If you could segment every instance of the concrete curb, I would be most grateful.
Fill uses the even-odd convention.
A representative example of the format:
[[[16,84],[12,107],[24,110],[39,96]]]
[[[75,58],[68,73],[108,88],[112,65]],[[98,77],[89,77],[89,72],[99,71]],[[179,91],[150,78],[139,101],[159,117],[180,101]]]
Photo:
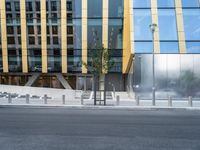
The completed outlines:
[[[84,105],[29,105],[16,105],[10,104],[2,105],[1,103],[0,108],[58,108],[75,109],[85,109],[92,110],[90,109],[105,110],[173,110],[189,110],[193,111],[196,110],[200,111],[200,107],[167,107],[149,106],[102,106]]]

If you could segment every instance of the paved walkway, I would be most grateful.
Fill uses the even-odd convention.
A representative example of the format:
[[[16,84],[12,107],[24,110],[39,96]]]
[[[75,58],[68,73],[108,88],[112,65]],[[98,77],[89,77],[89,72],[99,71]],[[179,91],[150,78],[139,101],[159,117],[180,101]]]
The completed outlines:
[[[45,106],[52,107],[70,107],[89,108],[104,108],[108,109],[112,108],[121,109],[134,109],[138,108],[147,109],[170,108],[174,109],[175,108],[180,108],[195,109],[199,109],[200,111],[200,101],[193,101],[191,107],[191,103],[190,103],[187,101],[175,100],[177,101],[172,101],[172,106],[169,106],[168,101],[166,100],[160,100],[156,101],[156,106],[152,106],[152,101],[150,100],[140,100],[139,105],[136,105],[136,101],[134,100],[129,99],[125,100],[126,99],[121,100],[118,102],[115,100],[107,100],[106,104],[106,108],[103,104],[101,105],[100,106],[97,102],[97,106],[94,106],[94,101],[92,100],[86,100],[76,99],[70,100],[66,98],[64,102],[62,99],[63,98],[57,99],[47,99],[47,101],[46,102],[43,98],[39,99],[36,99],[30,98],[29,101],[26,101],[26,98],[12,98],[9,102],[8,98],[0,98],[0,106],[32,106],[47,107]]]

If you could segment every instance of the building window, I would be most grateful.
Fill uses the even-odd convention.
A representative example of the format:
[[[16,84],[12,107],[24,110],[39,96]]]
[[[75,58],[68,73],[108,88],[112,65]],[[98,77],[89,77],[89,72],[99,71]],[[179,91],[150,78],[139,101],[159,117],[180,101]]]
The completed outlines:
[[[188,53],[200,53],[200,42],[194,42],[190,41],[192,42],[186,41],[187,54]]]
[[[148,9],[135,9],[134,12],[135,16],[134,14],[134,24],[135,30],[134,28],[135,34],[135,40],[152,40],[152,34],[149,28],[149,26],[151,23],[151,11]]]
[[[26,2],[26,11],[32,11],[33,10],[32,7],[32,2]]]
[[[36,11],[40,11],[40,2],[36,2],[35,5],[36,3]]]
[[[141,41],[143,42],[136,41],[134,45],[135,47],[134,46],[135,52],[136,53],[152,53],[153,47],[153,46],[152,42]]]
[[[185,36],[186,40],[200,40],[200,29],[199,31],[200,23],[200,10],[198,9],[183,9],[184,26]]]
[[[173,9],[159,9],[158,12],[158,22],[159,26],[160,40],[178,40],[177,34],[177,30],[176,17],[175,10]]]
[[[102,20],[100,19],[88,19],[88,35],[87,33],[88,37],[88,48],[93,49],[97,49],[95,48],[101,46],[102,40]]]
[[[160,49],[161,53],[178,53],[179,51],[179,49],[178,42],[176,42],[170,41],[172,42],[165,41],[161,41],[160,44]]]
[[[182,0],[182,7],[200,7],[200,3],[199,0]]]
[[[67,44],[72,45],[73,45],[73,37],[67,37]]]
[[[28,34],[34,34],[34,27],[32,26],[28,26]]]
[[[89,17],[93,18],[97,18],[102,17],[102,0],[88,0],[88,17],[91,18]]]
[[[19,2],[14,2],[15,10],[16,11],[20,11],[20,7]]]
[[[58,39],[58,37],[53,37],[53,43],[54,45],[58,45],[59,44]]]
[[[72,11],[72,1],[67,1],[67,11]]]
[[[35,45],[35,37],[29,37],[29,44],[31,45]]]
[[[157,2],[158,8],[174,8],[175,6],[175,1],[173,0],[158,0]]]
[[[15,38],[13,37],[7,37],[7,40],[8,44],[15,44]]]
[[[6,11],[11,11],[12,10],[11,5],[11,3],[10,2],[6,2]]]
[[[73,34],[73,26],[68,26],[67,29],[67,34]]]
[[[58,27],[56,26],[52,26],[52,34],[58,34]]]
[[[109,17],[123,17],[123,4],[124,0],[109,0]]]
[[[7,34],[14,34],[14,30],[13,26],[7,26]]]
[[[136,8],[150,8],[151,6],[151,1],[149,0],[133,0],[133,7]]]
[[[57,2],[55,1],[51,1],[51,10],[53,11],[57,11]]]
[[[17,33],[20,34],[21,34],[21,27],[19,25],[17,28]]]

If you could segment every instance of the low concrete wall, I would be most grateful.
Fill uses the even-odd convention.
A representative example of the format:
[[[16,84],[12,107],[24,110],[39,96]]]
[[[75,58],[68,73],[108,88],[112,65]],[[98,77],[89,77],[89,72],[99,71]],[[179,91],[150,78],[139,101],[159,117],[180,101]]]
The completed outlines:
[[[29,94],[31,95],[44,96],[46,93],[48,97],[53,97],[51,98],[57,99],[57,98],[61,99],[62,95],[64,95],[67,97],[65,98],[71,99],[75,99],[73,98],[77,97],[77,92],[79,95],[81,91],[70,90],[66,89],[61,89],[45,88],[32,87],[20,86],[16,86],[4,85],[0,85],[0,92],[17,93],[15,94],[24,95]]]

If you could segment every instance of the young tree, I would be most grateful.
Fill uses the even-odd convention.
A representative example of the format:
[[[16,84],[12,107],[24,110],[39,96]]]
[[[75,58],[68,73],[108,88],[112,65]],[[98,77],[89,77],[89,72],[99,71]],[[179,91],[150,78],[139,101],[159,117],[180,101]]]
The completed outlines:
[[[114,62],[111,58],[111,50],[108,49],[103,46],[99,45],[94,45],[95,48],[92,48],[89,53],[89,59],[88,63],[84,62],[83,63],[84,67],[86,67],[88,71],[92,73],[94,77],[94,105],[96,105],[96,100],[97,102],[96,95],[97,91],[96,88],[97,82],[99,78],[99,89],[100,91],[104,91],[104,100],[106,100],[105,97],[106,92],[105,87],[106,74],[108,73],[110,69],[114,66]]]

